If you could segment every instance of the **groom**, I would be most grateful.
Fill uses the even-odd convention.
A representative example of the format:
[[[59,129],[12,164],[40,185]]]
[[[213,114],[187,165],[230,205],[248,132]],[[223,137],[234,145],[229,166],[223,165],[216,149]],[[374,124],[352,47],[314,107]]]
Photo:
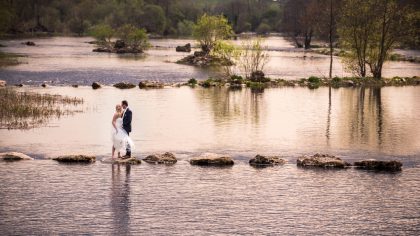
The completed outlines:
[[[128,107],[128,102],[125,100],[123,100],[121,105],[124,110],[123,115],[123,129],[127,132],[128,136],[132,129],[131,125],[132,117],[132,112]],[[127,146],[126,152],[126,156],[123,157],[125,158],[130,158],[131,156],[131,148],[129,144]]]

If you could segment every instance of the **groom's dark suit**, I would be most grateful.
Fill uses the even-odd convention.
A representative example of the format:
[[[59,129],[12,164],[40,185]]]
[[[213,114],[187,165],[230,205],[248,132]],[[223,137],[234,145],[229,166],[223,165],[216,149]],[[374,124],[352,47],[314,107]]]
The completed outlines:
[[[131,124],[132,118],[132,111],[127,107],[124,113],[123,118],[123,129],[127,132],[128,136],[129,134],[132,130]],[[130,146],[127,146],[126,153],[127,156],[131,156],[131,150]]]

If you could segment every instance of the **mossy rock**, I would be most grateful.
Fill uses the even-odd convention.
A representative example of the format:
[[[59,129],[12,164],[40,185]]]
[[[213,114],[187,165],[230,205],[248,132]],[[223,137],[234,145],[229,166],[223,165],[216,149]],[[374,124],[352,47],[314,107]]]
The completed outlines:
[[[337,168],[342,169],[351,166],[350,164],[335,156],[326,154],[316,154],[312,156],[303,156],[298,158],[297,161],[297,166],[302,167],[311,167],[330,168]]]
[[[177,161],[177,159],[174,154],[173,154],[169,152],[166,152],[162,154],[154,154],[150,155],[143,159],[145,162],[153,164],[175,164]]]
[[[53,159],[53,160],[64,163],[92,163],[96,161],[96,157],[95,156],[81,155],[67,155],[65,156],[61,156],[54,158]]]
[[[118,83],[113,85],[113,86],[120,89],[131,89],[136,87],[136,85],[129,83],[122,82]]]
[[[372,160],[367,160],[359,161],[354,163],[354,166],[359,169],[371,170],[380,171],[391,171],[389,172],[397,171],[401,171],[402,169],[402,163],[398,161],[392,160],[394,161],[382,161],[376,160],[370,159]]]
[[[204,154],[198,157],[193,158],[189,161],[191,165],[206,166],[230,166],[234,165],[234,162],[231,157],[227,156],[219,155],[209,153],[211,154]]]
[[[252,166],[259,167],[263,167],[280,165],[284,165],[287,161],[277,156],[268,156],[256,155],[254,158],[249,161],[249,164]]]

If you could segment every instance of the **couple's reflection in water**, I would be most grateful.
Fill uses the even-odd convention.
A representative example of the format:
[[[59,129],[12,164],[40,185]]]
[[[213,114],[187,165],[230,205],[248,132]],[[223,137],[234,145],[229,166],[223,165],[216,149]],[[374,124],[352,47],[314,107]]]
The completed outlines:
[[[112,223],[113,235],[128,235],[130,232],[130,179],[131,165],[124,165],[112,164],[112,178],[111,197],[110,204],[112,215]]]

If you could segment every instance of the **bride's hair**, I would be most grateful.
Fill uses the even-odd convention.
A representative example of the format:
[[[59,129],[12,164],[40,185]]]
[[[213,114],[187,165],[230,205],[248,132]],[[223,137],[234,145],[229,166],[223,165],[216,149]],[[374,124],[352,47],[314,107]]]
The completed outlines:
[[[120,104],[117,104],[115,108],[116,108],[116,111],[121,112],[122,108]]]

